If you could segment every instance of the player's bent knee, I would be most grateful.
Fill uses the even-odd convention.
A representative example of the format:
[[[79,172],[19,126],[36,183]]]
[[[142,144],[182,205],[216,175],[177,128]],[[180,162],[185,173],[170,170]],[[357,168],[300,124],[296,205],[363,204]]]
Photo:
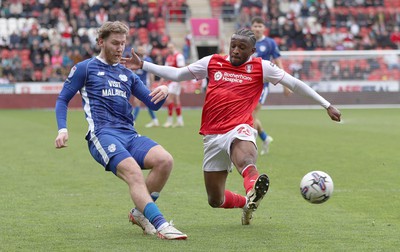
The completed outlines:
[[[173,161],[172,157],[170,158],[164,158],[159,161],[159,166],[165,171],[171,172],[170,171],[172,170],[173,166]]]
[[[163,152],[163,153],[157,156],[157,162],[155,162],[165,168],[169,168],[172,169],[173,165],[173,158],[171,154],[166,151]]]
[[[171,170],[173,166],[174,161],[172,155],[160,146],[157,146],[152,149],[146,157],[145,160],[145,164],[146,168],[161,168],[167,170]]]
[[[218,208],[222,205],[223,201],[223,200],[211,198],[209,196],[208,201],[209,205],[213,208]]]

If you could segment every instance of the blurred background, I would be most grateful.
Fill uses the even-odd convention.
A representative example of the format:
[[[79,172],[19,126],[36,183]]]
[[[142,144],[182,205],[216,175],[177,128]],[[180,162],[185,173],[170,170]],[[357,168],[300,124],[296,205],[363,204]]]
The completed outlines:
[[[106,21],[123,21],[130,27],[130,33],[125,55],[129,55],[130,49],[145,44],[149,56],[158,64],[164,64],[168,52],[167,44],[172,41],[178,50],[184,54],[187,64],[207,55],[215,53],[225,54],[229,52],[229,43],[232,33],[239,28],[248,27],[253,16],[264,17],[267,28],[265,34],[276,41],[281,51],[285,71],[304,81],[327,98],[338,104],[400,104],[400,0],[191,0],[130,0],[110,1],[88,0],[0,0],[0,108],[19,107],[51,107],[71,67],[78,62],[96,55],[99,51],[96,42],[96,29]],[[200,106],[207,82],[194,80],[183,83],[183,106]],[[268,105],[290,105],[309,104],[300,97],[283,98],[281,85],[272,88]],[[45,106],[44,99],[51,103]],[[23,101],[16,101],[23,96]]]

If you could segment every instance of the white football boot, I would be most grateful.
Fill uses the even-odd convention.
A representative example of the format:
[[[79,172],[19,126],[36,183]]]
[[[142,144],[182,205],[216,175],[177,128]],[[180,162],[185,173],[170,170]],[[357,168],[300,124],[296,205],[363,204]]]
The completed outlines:
[[[157,231],[157,234],[159,238],[169,240],[185,240],[187,239],[187,235],[178,230],[173,226],[172,221],[170,223],[159,231]]]
[[[155,228],[145,216],[139,211],[137,209],[133,208],[129,213],[128,217],[130,222],[135,225],[137,225],[142,228],[143,232],[143,234],[154,235],[158,232],[157,231]]]

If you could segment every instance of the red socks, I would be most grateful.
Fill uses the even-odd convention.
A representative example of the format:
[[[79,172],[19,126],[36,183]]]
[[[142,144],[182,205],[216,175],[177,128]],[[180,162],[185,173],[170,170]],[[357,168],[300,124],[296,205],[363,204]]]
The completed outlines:
[[[243,169],[242,174],[243,179],[244,177],[244,181],[243,183],[246,193],[246,194],[251,190],[259,175],[259,174],[255,165],[249,165]]]
[[[180,105],[177,104],[175,108],[176,112],[176,115],[179,116],[181,115],[181,105],[179,104]]]
[[[228,190],[225,190],[225,195],[224,193],[225,198],[223,204],[219,207],[222,208],[242,208],[245,206],[246,202],[246,197],[232,192]],[[244,179],[244,187],[246,191],[246,194],[252,189],[259,175],[259,174],[255,165],[248,165],[248,166],[244,168],[242,172],[242,176]]]
[[[223,203],[220,207],[221,208],[243,208],[246,203],[246,197],[243,196],[232,192],[227,190],[225,190],[225,199]]]
[[[168,103],[168,115],[171,116],[172,116],[173,112],[174,104],[172,101],[169,105]]]

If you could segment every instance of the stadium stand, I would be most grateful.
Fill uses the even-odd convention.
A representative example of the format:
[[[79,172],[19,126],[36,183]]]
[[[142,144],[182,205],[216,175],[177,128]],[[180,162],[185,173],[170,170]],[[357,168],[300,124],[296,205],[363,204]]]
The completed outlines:
[[[126,0],[114,1],[80,0],[46,1],[20,0],[6,0],[0,2],[0,83],[11,83],[25,81],[63,81],[72,65],[81,60],[91,57],[98,52],[95,39],[97,28],[103,21],[124,20],[130,27],[130,38],[126,53],[139,44],[146,44],[153,61],[163,64],[165,58],[167,42],[171,40],[167,25],[173,22],[186,22],[190,14],[189,2],[185,0]],[[235,24],[235,28],[249,27],[252,16],[261,16],[266,20],[268,28],[265,34],[274,38],[282,51],[331,51],[400,49],[400,0],[394,0],[230,0],[209,0],[212,16],[222,18],[224,22]],[[389,76],[399,76],[400,67],[397,59],[382,56],[376,59],[370,58],[354,59],[349,63],[334,58],[318,63],[314,61],[310,62],[301,58],[285,61],[285,68],[300,72],[302,78],[327,79],[329,68],[338,65],[340,69],[349,68],[349,76],[341,78],[372,79],[379,78],[379,73]],[[308,70],[311,65],[314,72],[310,74]],[[329,78],[336,78],[331,73]]]

